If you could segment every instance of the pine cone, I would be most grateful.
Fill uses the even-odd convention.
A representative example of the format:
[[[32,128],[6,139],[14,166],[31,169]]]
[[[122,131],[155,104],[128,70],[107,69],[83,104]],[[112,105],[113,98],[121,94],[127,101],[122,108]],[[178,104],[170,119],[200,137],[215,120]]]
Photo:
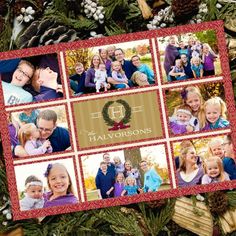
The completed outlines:
[[[199,0],[173,0],[172,3],[172,9],[175,16],[176,21],[183,22],[187,21],[191,18],[196,14],[198,13],[199,7]]]
[[[7,12],[7,1],[5,0],[1,0],[0,3],[0,15],[5,15]]]
[[[222,215],[227,211],[229,207],[227,195],[223,192],[222,191],[219,191],[215,192],[209,193],[207,198],[208,200],[208,205],[210,210],[212,214]]]
[[[74,41],[79,39],[75,30],[73,29],[69,29],[65,26],[61,25],[53,20],[49,19],[44,19],[46,20],[32,22],[31,24],[23,33],[18,39],[16,43],[19,49],[20,48],[26,48],[39,46],[48,45],[54,44],[62,42],[69,42]]]
[[[158,208],[162,207],[167,204],[167,200],[165,199],[162,199],[158,200],[147,202],[145,203],[151,208]]]

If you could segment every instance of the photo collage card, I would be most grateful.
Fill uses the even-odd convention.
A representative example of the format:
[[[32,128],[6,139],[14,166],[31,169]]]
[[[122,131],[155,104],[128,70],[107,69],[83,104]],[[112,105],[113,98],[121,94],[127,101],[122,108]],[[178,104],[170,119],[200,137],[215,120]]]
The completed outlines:
[[[236,185],[236,166],[234,158],[236,127],[235,108],[222,21],[213,22],[109,37],[0,53],[0,92],[1,118],[0,123],[13,215],[15,220],[126,204],[225,189],[233,189]]]

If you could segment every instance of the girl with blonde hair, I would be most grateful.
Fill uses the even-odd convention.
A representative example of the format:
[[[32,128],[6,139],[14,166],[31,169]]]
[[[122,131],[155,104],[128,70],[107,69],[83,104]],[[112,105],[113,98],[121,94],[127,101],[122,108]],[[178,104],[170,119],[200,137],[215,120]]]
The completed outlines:
[[[220,128],[225,128],[229,127],[229,122],[230,121],[226,120],[226,114],[227,110],[225,102],[219,97],[214,97],[209,99],[204,103],[203,108],[203,109],[200,114],[200,121],[202,125],[202,130],[210,130]]]

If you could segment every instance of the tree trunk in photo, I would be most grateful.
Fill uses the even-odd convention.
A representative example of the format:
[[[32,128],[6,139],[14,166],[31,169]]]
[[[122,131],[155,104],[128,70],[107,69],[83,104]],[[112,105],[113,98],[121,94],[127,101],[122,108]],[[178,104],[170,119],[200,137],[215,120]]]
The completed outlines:
[[[124,154],[126,162],[127,160],[131,161],[133,167],[138,169],[140,171],[141,177],[141,181],[143,185],[143,178],[144,174],[142,170],[140,169],[139,164],[142,158],[141,157],[141,153],[139,148],[134,148],[136,149],[128,149],[124,150]]]

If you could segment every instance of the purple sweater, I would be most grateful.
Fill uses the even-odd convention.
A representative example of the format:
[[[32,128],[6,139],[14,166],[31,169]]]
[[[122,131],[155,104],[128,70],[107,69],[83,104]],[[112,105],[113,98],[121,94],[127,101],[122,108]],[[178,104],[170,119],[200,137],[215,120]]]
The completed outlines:
[[[46,192],[48,193],[44,194],[44,206],[43,206],[44,208],[58,206],[69,204],[74,204],[78,203],[78,199],[72,194],[68,194],[63,196],[61,196],[52,200],[49,200],[49,199],[52,194],[52,192]]]
[[[89,68],[86,73],[85,83],[85,87],[95,88],[95,84],[94,80],[95,76],[95,69],[93,68]]]
[[[205,55],[203,66],[204,70],[208,71],[213,70],[214,70],[214,62],[215,58],[209,51],[208,55]]]
[[[168,44],[165,50],[164,67],[167,75],[168,75],[170,71],[172,66],[174,66],[175,62],[175,59],[179,56],[179,52],[176,46]]]
[[[199,169],[195,177],[189,182],[184,181],[181,176],[180,173],[180,171],[177,172],[178,184],[179,187],[190,187],[194,186],[198,184],[201,184],[201,180],[204,174],[204,171],[202,167],[199,167]]]
[[[117,182],[114,184],[114,197],[118,197],[122,195],[121,194],[124,189],[124,185],[122,182],[121,184]]]

